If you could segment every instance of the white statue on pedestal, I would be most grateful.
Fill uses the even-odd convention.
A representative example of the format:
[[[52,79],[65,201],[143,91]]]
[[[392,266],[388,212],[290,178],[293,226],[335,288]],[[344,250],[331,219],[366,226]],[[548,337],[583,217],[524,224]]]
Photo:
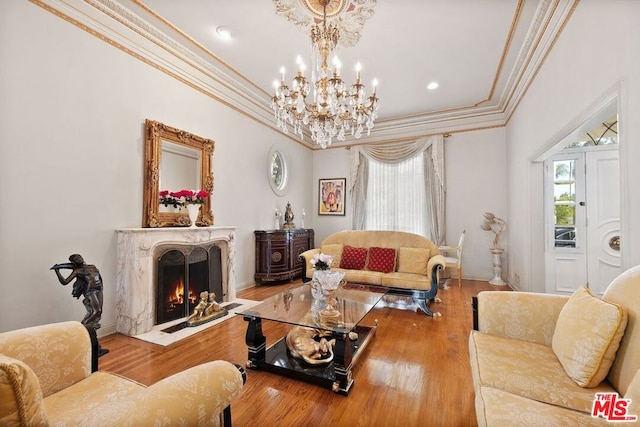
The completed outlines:
[[[495,236],[490,251],[493,257],[493,263],[494,277],[489,282],[490,284],[497,285],[508,285],[501,277],[502,271],[501,256],[504,251],[505,250],[499,247],[499,242],[501,235],[506,229],[506,223],[503,219],[496,217],[493,213],[487,212],[484,215],[484,220],[481,226],[482,230],[493,232]]]

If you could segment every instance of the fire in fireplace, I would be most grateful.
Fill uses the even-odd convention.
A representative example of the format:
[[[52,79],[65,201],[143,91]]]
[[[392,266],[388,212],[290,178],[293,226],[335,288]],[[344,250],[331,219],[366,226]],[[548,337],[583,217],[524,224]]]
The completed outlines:
[[[156,312],[156,324],[161,324],[189,316],[198,302],[201,292],[206,291],[216,293],[216,301],[222,302],[223,298],[221,259],[221,249],[215,245],[207,246],[175,246],[158,248],[157,277]]]

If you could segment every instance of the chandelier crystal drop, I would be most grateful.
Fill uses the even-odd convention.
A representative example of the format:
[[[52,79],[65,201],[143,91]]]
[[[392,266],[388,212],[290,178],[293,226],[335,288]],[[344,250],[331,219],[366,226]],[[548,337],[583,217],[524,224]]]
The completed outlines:
[[[330,0],[319,0],[324,9],[322,23],[312,25],[311,31],[312,53],[313,51],[311,81],[304,76],[305,66],[300,57],[297,58],[298,71],[289,88],[285,81],[285,68],[281,68],[281,80],[274,82],[275,93],[271,104],[278,126],[285,134],[289,133],[289,126],[302,140],[304,126],[308,127],[312,141],[324,148],[331,145],[334,136],[339,141],[344,141],[346,134],[350,132],[355,138],[360,138],[365,128],[368,136],[378,115],[379,100],[376,96],[377,81],[373,80],[373,91],[369,97],[365,97],[365,87],[360,80],[360,63],[356,67],[356,82],[348,88],[340,77],[340,62],[333,54],[339,39],[339,31],[335,25],[327,23],[326,10]],[[335,59],[330,63],[330,56]]]

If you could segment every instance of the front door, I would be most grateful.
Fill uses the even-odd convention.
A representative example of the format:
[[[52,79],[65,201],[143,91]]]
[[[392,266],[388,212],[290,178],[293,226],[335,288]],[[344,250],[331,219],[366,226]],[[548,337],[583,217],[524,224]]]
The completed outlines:
[[[595,294],[601,294],[608,285],[621,271],[620,253],[619,249],[620,211],[618,176],[618,149],[610,146],[579,150],[567,150],[545,161],[545,184],[547,240],[545,256],[546,266],[546,291],[550,293],[571,293],[580,286],[588,286]]]
[[[609,283],[622,272],[620,250],[620,207],[618,150],[608,150],[590,151],[586,153],[586,179],[587,244],[587,267],[589,288],[596,294],[602,295]]]

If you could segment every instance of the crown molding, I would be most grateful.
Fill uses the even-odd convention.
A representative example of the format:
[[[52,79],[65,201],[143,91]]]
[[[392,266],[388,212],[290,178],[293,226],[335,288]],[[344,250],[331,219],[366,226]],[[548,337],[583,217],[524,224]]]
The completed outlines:
[[[509,81],[502,94],[500,102],[505,113],[507,123],[542,67],[556,42],[572,15],[580,0],[543,0],[538,7],[535,18],[528,32],[527,37],[511,75]]]
[[[271,95],[256,85],[211,52],[147,8],[138,0],[28,0],[68,22],[230,108],[308,148],[319,148],[312,144],[309,132],[305,132],[303,140],[292,134],[285,134],[276,126],[270,106]],[[505,54],[500,62],[493,87],[499,91],[497,98],[484,100],[473,105],[386,119],[378,119],[370,135],[331,144],[339,147],[351,145],[413,138],[436,133],[451,133],[505,126],[535,78],[580,0],[541,0],[538,4],[532,21],[516,58],[505,61]],[[520,9],[523,3],[519,3],[513,26],[517,24]],[[502,67],[513,63],[507,71]]]
[[[482,128],[492,128],[505,126],[505,118],[504,113],[497,111],[484,114],[474,114],[463,117],[447,118],[439,120],[435,118],[429,121],[415,120],[390,120],[376,125],[372,130],[370,135],[364,135],[358,139],[349,139],[346,141],[337,141],[332,143],[331,147],[339,147],[357,145],[372,143],[393,142],[399,140],[410,140],[419,138],[425,136],[436,134],[455,133],[481,129]],[[314,146],[313,149],[322,149]]]
[[[277,131],[273,118],[273,114],[266,99],[268,95],[264,91],[245,79],[225,64],[208,57],[204,57],[131,11],[118,2],[110,0],[30,0],[30,1],[81,29],[97,37],[118,49],[146,63],[227,106]]]

